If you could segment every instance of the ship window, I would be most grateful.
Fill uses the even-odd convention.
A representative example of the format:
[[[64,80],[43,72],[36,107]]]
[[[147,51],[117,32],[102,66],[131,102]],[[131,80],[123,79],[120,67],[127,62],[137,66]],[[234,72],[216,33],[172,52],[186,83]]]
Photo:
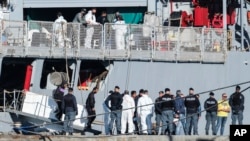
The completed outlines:
[[[101,86],[100,84],[104,81],[107,75],[108,71],[105,64],[109,64],[102,61],[96,60],[85,60],[81,62],[81,63],[78,81],[78,89],[83,90],[87,90],[91,89],[96,86],[100,88]]]
[[[44,62],[43,67],[42,74],[40,82],[40,88],[43,89],[54,89],[58,86],[63,84],[64,83],[69,83],[70,86],[73,86],[72,77],[75,67],[76,62],[72,60],[68,60],[67,62],[68,66],[66,70],[66,60],[64,59],[46,59]]]

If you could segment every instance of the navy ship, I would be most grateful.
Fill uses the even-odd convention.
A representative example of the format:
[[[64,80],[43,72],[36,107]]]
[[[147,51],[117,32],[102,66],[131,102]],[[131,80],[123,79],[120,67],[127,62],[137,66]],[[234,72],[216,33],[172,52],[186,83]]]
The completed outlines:
[[[52,0],[44,2],[43,0],[4,0],[1,5],[1,17],[0,70],[0,81],[1,109],[0,132],[12,132],[16,129],[23,129],[24,133],[37,133],[43,129],[51,133],[61,132],[62,127],[55,117],[57,106],[52,96],[55,89],[64,82],[68,83],[70,87],[74,88],[74,94],[77,98],[79,113],[73,127],[79,131],[85,127],[86,119],[85,100],[93,87],[98,86],[100,90],[96,96],[96,107],[97,116],[93,128],[105,134],[105,129],[107,112],[103,106],[103,101],[117,84],[121,89],[121,93],[125,90],[132,90],[147,89],[151,98],[155,99],[158,95],[158,91],[170,88],[173,95],[179,88],[186,96],[190,87],[194,87],[195,93],[200,94],[200,99],[202,106],[210,91],[214,92],[217,99],[225,92],[229,95],[233,93],[237,84],[241,86],[246,99],[244,116],[248,116],[250,107],[248,94],[250,83],[249,75],[250,65],[249,47],[250,41],[249,29],[250,21],[250,0],[122,0],[115,2],[111,0],[87,0],[83,1],[77,0]],[[110,22],[103,25],[85,26],[81,24],[71,22],[76,14],[82,7],[89,9],[97,7],[97,17],[101,11],[106,11]],[[60,30],[61,38],[55,30],[56,11],[61,11],[66,20],[65,27]],[[115,25],[112,21],[117,10],[122,15],[125,21],[126,25]],[[198,124],[200,134],[204,136],[205,118],[203,113]],[[229,134],[229,127],[231,120],[229,115],[224,134]],[[250,120],[244,117],[243,124],[249,124]],[[88,29],[93,30],[90,38]],[[58,43],[58,38],[60,38],[62,44]]]

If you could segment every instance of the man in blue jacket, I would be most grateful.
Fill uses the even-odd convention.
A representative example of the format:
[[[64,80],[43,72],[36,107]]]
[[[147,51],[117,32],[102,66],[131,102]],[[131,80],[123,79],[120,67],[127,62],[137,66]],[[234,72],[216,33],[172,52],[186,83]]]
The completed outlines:
[[[185,129],[185,111],[184,98],[182,96],[181,90],[177,90],[176,92],[175,105],[175,111],[177,115],[178,113],[178,116],[182,124],[184,129]]]

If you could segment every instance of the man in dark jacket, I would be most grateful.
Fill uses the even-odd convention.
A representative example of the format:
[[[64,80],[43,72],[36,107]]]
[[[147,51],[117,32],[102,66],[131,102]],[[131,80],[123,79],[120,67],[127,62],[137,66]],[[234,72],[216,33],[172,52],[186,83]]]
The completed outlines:
[[[162,91],[159,92],[159,96],[160,97],[156,98],[155,103],[155,110],[156,118],[155,116],[156,123],[155,134],[158,135],[159,133],[159,127],[162,125],[159,123],[164,123],[162,121],[161,104],[160,102],[161,98],[164,94],[164,92]],[[163,132],[160,132],[160,134],[163,134]]]
[[[211,96],[204,102],[204,108],[206,111],[206,122],[205,131],[206,135],[209,135],[209,127],[211,123],[212,125],[212,134],[215,135],[216,135],[216,127],[217,111],[217,106],[218,102],[217,101],[214,97],[214,93],[212,92],[211,91],[209,95]]]
[[[113,135],[113,129],[114,121],[116,121],[116,126],[117,134],[121,134],[121,116],[122,104],[123,100],[122,96],[119,91],[120,91],[120,90],[119,86],[115,86],[114,92],[110,95],[109,95],[105,101],[105,105],[111,110],[110,117],[110,122],[109,126],[110,134]],[[112,106],[109,106],[109,102],[110,100],[110,105]]]
[[[56,115],[55,115],[58,120],[62,120],[61,119],[63,113],[61,107],[62,109],[62,103],[64,95],[65,89],[67,86],[67,84],[65,83],[60,86],[58,86],[53,95],[53,97],[56,102],[58,107],[57,108]]]
[[[97,19],[97,22],[103,25],[106,23],[109,23],[107,16],[107,15],[106,11],[102,11],[101,16],[100,15]]]
[[[229,99],[229,104],[231,107],[232,112],[231,116],[232,120],[232,125],[235,125],[237,120],[238,120],[238,124],[241,125],[242,125],[243,118],[244,104],[244,99],[245,99],[243,94],[241,94],[240,90],[240,86],[236,86],[236,90],[235,93],[232,94]]]
[[[200,102],[198,98],[194,93],[194,89],[192,88],[190,88],[189,91],[189,95],[185,97],[185,99],[184,103],[186,107],[186,117],[185,134],[187,135],[191,135],[191,130],[190,132],[191,128],[189,128],[193,125],[194,130],[194,134],[197,135],[198,135],[198,114],[197,112],[200,105]]]
[[[62,134],[65,135],[67,131],[68,133],[69,131],[69,135],[73,135],[73,123],[75,119],[76,115],[78,115],[78,109],[76,99],[74,95],[73,94],[73,89],[71,88],[68,89],[68,94],[64,96],[62,104],[62,110],[65,115],[64,122],[64,128]]]
[[[96,116],[95,107],[95,99],[94,95],[98,92],[98,88],[96,87],[94,87],[92,91],[92,93],[91,91],[86,101],[86,107],[88,114],[88,120],[87,124],[86,129],[90,129],[91,128],[91,124],[92,124],[96,117],[95,114]]]
[[[162,129],[164,135],[165,133],[167,128],[169,132],[169,135],[172,135],[174,130],[173,123],[174,115],[174,111],[175,103],[173,97],[174,96],[170,93],[170,89],[168,88],[166,88],[165,91],[165,95],[162,96],[160,102],[161,100],[161,109],[163,124]]]

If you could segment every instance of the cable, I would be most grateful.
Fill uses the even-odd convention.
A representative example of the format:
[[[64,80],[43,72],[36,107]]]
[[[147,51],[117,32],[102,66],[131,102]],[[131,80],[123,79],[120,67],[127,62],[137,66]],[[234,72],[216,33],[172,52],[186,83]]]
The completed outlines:
[[[84,117],[76,118],[73,120],[82,119],[87,119],[88,117],[99,116],[112,113],[113,112],[117,112],[121,111],[128,110],[135,108],[147,106],[159,103],[163,103],[165,101],[160,101],[158,102],[154,102],[150,104],[147,104],[131,108],[124,109],[112,111],[98,114],[94,115],[89,115]],[[240,83],[228,86],[215,89],[208,91],[198,93],[195,95],[200,94],[204,94],[208,92],[215,91],[228,88],[239,85],[250,83],[250,81],[248,81],[246,82]],[[45,125],[51,125],[61,123],[65,121],[56,121],[58,122],[53,122],[49,123],[41,124],[36,125],[28,126],[29,128]],[[206,108],[205,110],[202,110],[201,112],[193,113],[196,114],[201,113],[207,110]],[[240,92],[243,92],[248,89],[250,88],[250,86],[245,89]],[[186,119],[190,117],[185,117],[187,118],[183,118]],[[174,98],[173,100],[175,100]],[[142,131],[141,129],[140,131]]]

